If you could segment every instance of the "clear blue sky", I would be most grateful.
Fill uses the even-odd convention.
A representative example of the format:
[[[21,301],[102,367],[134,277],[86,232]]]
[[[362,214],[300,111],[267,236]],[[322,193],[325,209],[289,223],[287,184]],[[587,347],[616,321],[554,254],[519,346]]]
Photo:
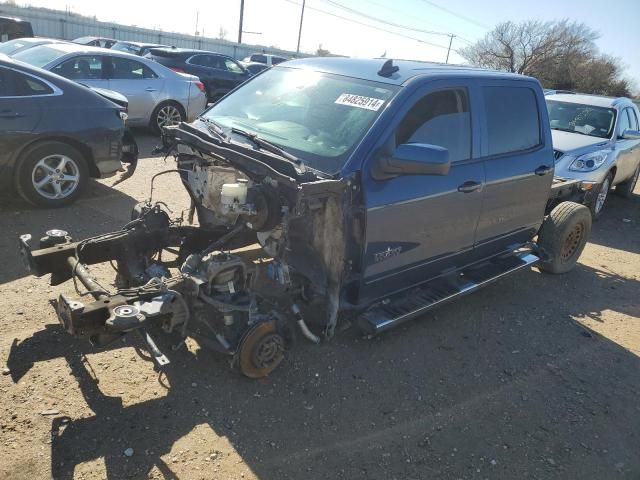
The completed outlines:
[[[313,52],[320,45],[334,53],[359,56],[378,56],[386,52],[389,57],[445,61],[448,37],[382,24],[367,16],[412,29],[449,32],[462,37],[454,39],[453,50],[481,37],[497,23],[508,20],[519,21],[528,19],[557,20],[565,18],[585,23],[600,33],[598,44],[602,52],[618,57],[626,68],[625,74],[640,89],[640,0],[531,0],[527,1],[473,0],[307,0],[301,47],[303,51]],[[199,12],[198,30],[206,36],[218,36],[222,28],[229,40],[237,39],[240,0],[185,0],[153,3],[131,0],[18,0],[18,3],[62,9],[67,7],[78,13],[94,16],[102,20],[188,33],[195,32],[196,12]],[[297,39],[301,0],[245,0],[245,16],[244,29],[251,32],[244,35],[244,41],[295,50]],[[463,59],[453,51],[449,60],[458,63]]]

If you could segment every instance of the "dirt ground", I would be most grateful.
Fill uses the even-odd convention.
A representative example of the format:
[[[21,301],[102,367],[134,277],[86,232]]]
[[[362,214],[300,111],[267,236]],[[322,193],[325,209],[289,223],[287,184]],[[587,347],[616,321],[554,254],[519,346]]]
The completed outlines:
[[[640,479],[640,188],[629,202],[612,196],[604,218],[595,224],[593,234],[577,268],[565,276],[548,276],[534,269],[523,271],[374,340],[364,340],[352,331],[341,332],[333,341],[316,346],[299,341],[290,350],[283,365],[265,380],[247,380],[229,368],[226,360],[189,342],[188,347],[172,351],[174,339],[151,332],[172,361],[161,379],[135,335],[99,352],[63,333],[48,301],[62,292],[73,294],[72,284],[50,288],[47,278],[27,277],[16,249],[17,235],[30,231],[37,239],[49,227],[65,228],[77,238],[117,229],[128,219],[131,206],[148,196],[151,175],[174,164],[148,156],[155,140],[146,134],[138,136],[144,156],[135,177],[113,189],[110,180],[91,183],[89,193],[69,209],[35,210],[12,198],[0,198],[0,367],[7,367],[0,377],[0,479],[316,479],[617,479]],[[173,173],[159,178],[155,195],[175,206],[185,205],[185,194]],[[96,272],[111,280],[109,266]]]

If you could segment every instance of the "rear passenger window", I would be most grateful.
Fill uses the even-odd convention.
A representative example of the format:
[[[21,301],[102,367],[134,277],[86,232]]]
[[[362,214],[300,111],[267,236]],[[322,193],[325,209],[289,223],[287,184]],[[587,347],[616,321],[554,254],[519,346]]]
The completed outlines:
[[[471,157],[471,122],[468,97],[466,90],[462,89],[449,89],[428,94],[417,102],[403,119],[396,132],[396,145],[407,143],[418,143],[435,145],[447,148],[451,162],[466,160]]]
[[[485,106],[486,127],[488,139],[488,152],[490,156],[530,149],[540,144],[540,132],[538,107],[534,91],[530,88],[514,87],[482,87]]]
[[[157,75],[148,67],[142,63],[134,60],[116,57],[111,57],[112,67],[112,75],[114,79],[142,79],[157,78]]]
[[[195,55],[188,60],[188,63],[195,65],[210,67],[211,65],[210,56],[208,55]]]
[[[27,97],[50,94],[54,92],[47,84],[28,75],[26,75],[10,70],[0,69],[0,97]]]
[[[83,80],[102,79],[102,56],[80,56],[68,60],[53,68],[52,71],[53,72],[71,80]]]
[[[3,68],[0,68],[0,97],[4,97],[9,96],[10,90],[9,83],[10,85],[8,71]]]

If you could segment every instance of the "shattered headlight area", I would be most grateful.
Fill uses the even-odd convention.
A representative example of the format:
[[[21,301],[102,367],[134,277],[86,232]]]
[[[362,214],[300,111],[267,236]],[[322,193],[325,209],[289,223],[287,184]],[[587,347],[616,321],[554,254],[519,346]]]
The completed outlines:
[[[65,233],[43,237],[36,249],[30,235],[20,237],[20,250],[33,275],[51,274],[52,286],[71,280],[76,285],[77,299],[60,295],[56,308],[59,319],[69,333],[89,340],[96,346],[105,345],[133,331],[141,332],[159,365],[168,362],[144,329],[151,324],[159,324],[165,332],[194,338],[201,344],[230,357],[244,375],[255,378],[267,375],[281,363],[288,341],[298,332],[314,343],[332,336],[336,325],[341,286],[345,273],[346,230],[345,209],[349,181],[325,179],[269,153],[234,148],[188,124],[165,129],[163,152],[176,158],[177,167],[169,171],[178,174],[192,201],[192,208],[188,220],[173,218],[163,202],[150,199],[134,207],[131,221],[120,230],[77,241]],[[102,286],[113,279],[97,280],[92,276],[89,266],[110,261],[116,272],[114,292]],[[191,222],[197,212],[198,226]]]

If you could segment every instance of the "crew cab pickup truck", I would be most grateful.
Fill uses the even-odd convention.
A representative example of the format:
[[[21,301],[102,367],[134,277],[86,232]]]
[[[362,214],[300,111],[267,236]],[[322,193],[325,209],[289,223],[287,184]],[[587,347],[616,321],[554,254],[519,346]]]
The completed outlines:
[[[61,295],[57,303],[58,317],[68,332],[102,346],[132,331],[157,322],[168,332],[178,332],[231,357],[242,373],[250,377],[266,376],[280,364],[288,342],[297,332],[314,343],[333,337],[337,325],[357,327],[370,337],[506,275],[535,264],[544,272],[565,273],[574,266],[590,234],[591,214],[586,206],[569,201],[578,189],[575,181],[554,181],[554,157],[544,96],[538,80],[524,76],[467,68],[405,61],[316,58],[288,62],[263,72],[205,111],[196,122],[164,128],[162,152],[174,155],[181,180],[191,198],[198,225],[174,219],[162,203],[150,200],[137,205],[124,229],[75,242],[67,232],[51,229],[36,248],[29,234],[20,238],[20,249],[33,275],[51,274],[52,285],[72,279],[91,293],[95,300],[87,303]],[[110,261],[117,265],[116,291],[109,291],[91,275],[87,265]],[[145,330],[144,337],[159,365],[168,361]]]

